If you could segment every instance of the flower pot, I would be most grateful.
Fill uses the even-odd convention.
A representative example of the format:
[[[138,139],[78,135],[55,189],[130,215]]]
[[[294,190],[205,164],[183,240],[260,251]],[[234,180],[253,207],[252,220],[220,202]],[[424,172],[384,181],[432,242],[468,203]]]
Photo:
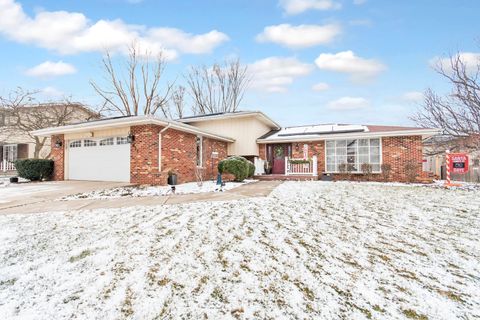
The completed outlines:
[[[169,175],[168,178],[167,182],[169,186],[170,185],[177,185],[177,175]]]
[[[9,183],[18,183],[18,177],[10,177],[9,181],[11,182]]]

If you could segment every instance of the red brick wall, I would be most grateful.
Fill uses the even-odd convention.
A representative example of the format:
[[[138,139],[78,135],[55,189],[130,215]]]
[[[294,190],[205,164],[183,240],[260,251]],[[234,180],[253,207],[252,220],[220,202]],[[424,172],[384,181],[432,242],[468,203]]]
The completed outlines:
[[[55,181],[64,181],[65,161],[65,148],[66,148],[65,144],[64,135],[52,135],[51,138],[52,143],[51,154],[51,158],[54,162],[54,170],[52,178]],[[58,148],[54,145],[58,141],[61,141],[62,146]]]
[[[140,125],[130,127],[131,134],[135,137],[130,147],[130,182],[138,184],[165,184],[165,179],[159,171],[159,164],[158,160],[159,148],[159,142],[158,135],[162,127],[155,125]]]
[[[317,156],[317,162],[318,172],[321,173],[325,171],[325,141],[315,141],[313,142],[302,142],[296,143],[292,143],[292,158],[299,158],[299,159],[303,158],[303,150],[304,144],[308,144],[308,157],[313,159],[313,156]]]
[[[259,144],[259,158],[265,160],[266,160],[267,157],[266,152],[266,144]]]
[[[414,164],[417,177],[417,180],[422,180],[427,177],[425,173],[424,174],[422,169],[423,153],[422,136],[406,136],[404,137],[386,137],[382,138],[382,156],[384,164],[390,164],[392,169],[389,179],[391,181],[400,181],[407,182],[408,178],[406,173],[405,166],[410,163]]]
[[[226,158],[227,156],[227,143],[207,138],[204,138],[203,143],[203,148],[204,152],[203,153],[205,173],[205,179],[216,179],[218,172],[218,162]],[[218,158],[212,160],[212,152],[218,152]],[[212,168],[212,161],[213,163],[213,171]]]
[[[177,175],[178,183],[192,182],[197,180],[196,173],[196,135],[179,131],[174,129],[168,129],[162,133],[161,144],[161,165],[159,170],[158,148],[159,134],[163,128],[155,125],[144,125],[131,127],[131,133],[136,137],[131,146],[131,183],[144,184],[164,185],[167,183],[168,171],[174,171]],[[213,161],[214,167],[213,176],[216,177],[218,161],[226,157],[227,151],[227,143],[218,141],[213,139],[203,138],[203,163],[204,179],[208,179],[212,178],[211,164],[211,153],[216,150],[219,154],[219,158]]]
[[[378,181],[401,182],[410,182],[407,172],[406,167],[409,164],[413,164],[417,182],[431,182],[431,180],[428,176],[428,174],[423,172],[422,167],[423,153],[422,136],[405,136],[401,137],[382,137],[382,163],[391,165],[391,170],[389,175],[387,178],[382,174],[373,174],[370,180]],[[368,179],[364,175],[360,174],[343,175],[335,174],[335,180],[354,180],[359,181]]]
[[[422,171],[423,149],[421,136],[406,136],[404,137],[386,137],[382,138],[382,158],[383,164],[390,164],[392,169],[387,181],[408,182],[408,177],[405,168],[407,164],[412,163],[417,176],[417,181],[426,182],[429,180],[427,174]],[[292,143],[292,158],[303,158],[303,144],[309,144],[308,153],[309,157],[313,157],[313,155],[317,155],[318,161],[318,171],[320,175],[326,170],[325,163],[325,141],[307,141],[298,143],[298,151],[297,148],[297,143]],[[367,178],[362,174],[355,174],[347,175],[335,174],[334,177],[337,180],[364,180]],[[260,157],[265,160],[265,144],[260,144]],[[373,174],[372,179],[380,181],[384,180],[383,174]]]

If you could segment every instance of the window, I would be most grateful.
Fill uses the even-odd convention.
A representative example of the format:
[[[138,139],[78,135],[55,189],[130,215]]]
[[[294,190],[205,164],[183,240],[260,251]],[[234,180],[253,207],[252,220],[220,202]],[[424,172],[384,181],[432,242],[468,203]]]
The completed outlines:
[[[114,143],[114,139],[112,138],[108,138],[104,139],[100,140],[100,141],[99,145],[102,146],[106,146],[113,145]]]
[[[87,139],[85,140],[84,141],[84,147],[88,147],[95,146],[97,145],[96,141]]]
[[[76,148],[81,147],[81,140],[76,140],[71,142],[70,141],[69,147],[72,148]]]
[[[381,162],[380,139],[362,139],[340,140],[332,140],[326,141],[326,172],[339,172],[339,165],[348,165],[353,173],[361,173],[361,165],[364,163],[368,163],[372,165],[372,172],[381,172]]]
[[[128,143],[128,138],[126,137],[117,137],[116,140],[117,145],[119,145],[128,144],[129,142]]]
[[[202,137],[198,136],[196,138],[196,165],[199,167],[203,166],[203,155],[202,157],[203,149],[203,141]]]

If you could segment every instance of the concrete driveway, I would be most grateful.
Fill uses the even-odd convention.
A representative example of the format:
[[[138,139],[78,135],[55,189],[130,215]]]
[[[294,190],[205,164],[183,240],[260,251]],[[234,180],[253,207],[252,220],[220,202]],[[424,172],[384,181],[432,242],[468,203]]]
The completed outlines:
[[[92,191],[124,186],[129,185],[128,183],[112,182],[80,181],[60,181],[56,182],[38,182],[11,184],[4,186],[0,186],[0,213],[7,210],[6,209],[53,201],[62,197],[78,193],[88,192]]]
[[[260,181],[246,184],[236,188],[223,192],[211,192],[191,194],[144,197],[127,197],[108,199],[87,199],[64,201],[58,201],[62,197],[73,194],[91,191],[98,189],[107,189],[127,185],[123,183],[91,182],[79,182],[70,181],[66,182],[50,182],[46,183],[18,185],[13,187],[13,190],[24,191],[21,196],[12,191],[9,202],[5,203],[0,203],[0,214],[25,213],[37,213],[59,211],[69,211],[87,209],[114,208],[137,206],[151,206],[169,204],[176,204],[192,202],[213,201],[226,201],[254,197],[267,197],[282,181]],[[2,199],[2,194],[5,190],[0,189],[0,199]]]

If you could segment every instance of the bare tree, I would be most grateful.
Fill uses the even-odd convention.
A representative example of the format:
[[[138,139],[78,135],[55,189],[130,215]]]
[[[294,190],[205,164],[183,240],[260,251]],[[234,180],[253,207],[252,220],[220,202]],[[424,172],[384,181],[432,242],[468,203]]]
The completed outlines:
[[[85,107],[79,103],[72,102],[67,98],[57,102],[39,103],[36,96],[40,91],[30,91],[18,88],[6,97],[0,97],[0,111],[3,115],[5,124],[0,129],[0,134],[4,140],[15,137],[17,139],[26,139],[35,143],[34,158],[40,157],[40,152],[49,139],[45,137],[32,136],[31,131],[42,129],[48,127],[62,126],[77,121],[86,121],[99,117],[99,114]]]
[[[233,112],[237,110],[243,98],[246,89],[249,83],[249,78],[247,72],[247,67],[242,65],[238,59],[230,61],[226,61],[223,65],[216,63],[211,67],[205,66],[191,68],[190,72],[186,77],[190,95],[193,100],[192,110],[194,114],[207,114],[221,112]]]
[[[160,85],[166,64],[162,54],[154,56],[148,51],[141,51],[135,42],[128,49],[128,55],[124,64],[114,64],[110,52],[106,51],[102,63],[106,85],[102,87],[92,80],[90,82],[91,86],[104,99],[108,111],[127,116],[128,115],[155,114],[167,105],[173,84],[168,84],[161,95],[160,90]]]
[[[417,124],[423,127],[432,127],[443,128],[449,137],[441,142],[442,153],[447,148],[461,148],[473,150],[480,150],[480,84],[479,80],[480,72],[480,60],[473,66],[465,60],[460,53],[454,55],[451,55],[448,64],[441,61],[436,65],[435,70],[442,76],[449,81],[452,86],[452,92],[445,96],[441,96],[430,89],[426,90],[425,95],[424,103],[418,111],[412,118]]]
[[[169,101],[161,106],[160,109],[164,117],[168,119],[179,119],[184,117],[185,113],[185,94],[186,90],[184,86],[179,85],[172,89]]]

